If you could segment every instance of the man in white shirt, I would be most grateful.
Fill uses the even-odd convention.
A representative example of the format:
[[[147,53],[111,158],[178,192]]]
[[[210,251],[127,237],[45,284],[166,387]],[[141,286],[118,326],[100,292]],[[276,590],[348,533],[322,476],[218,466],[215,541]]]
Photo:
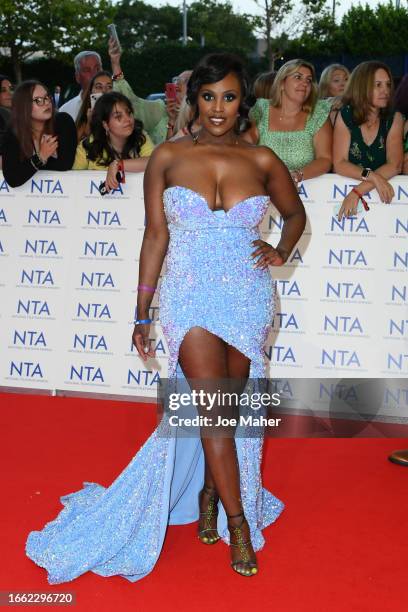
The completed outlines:
[[[69,113],[75,122],[81,106],[83,93],[86,89],[90,81],[102,68],[102,64],[100,55],[93,51],[82,51],[76,55],[74,59],[75,73],[75,78],[77,82],[81,87],[81,91],[78,95],[67,102],[60,107],[58,111]]]

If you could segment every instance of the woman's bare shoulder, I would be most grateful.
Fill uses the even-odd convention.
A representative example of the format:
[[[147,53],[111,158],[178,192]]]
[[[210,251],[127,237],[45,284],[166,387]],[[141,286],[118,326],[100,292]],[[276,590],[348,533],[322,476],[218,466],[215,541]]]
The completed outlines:
[[[282,163],[280,159],[269,147],[261,145],[255,145],[244,141],[247,149],[252,158],[256,161],[256,163],[262,166],[266,166],[270,167],[272,165],[280,164]]]
[[[173,141],[169,140],[156,146],[151,156],[151,160],[156,164],[161,164],[166,165],[179,156],[191,145],[191,140],[190,136],[185,138],[181,138]]]

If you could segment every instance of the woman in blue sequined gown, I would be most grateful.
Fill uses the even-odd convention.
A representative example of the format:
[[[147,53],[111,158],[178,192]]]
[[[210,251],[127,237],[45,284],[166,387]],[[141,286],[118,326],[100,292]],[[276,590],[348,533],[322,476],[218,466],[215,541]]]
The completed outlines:
[[[161,145],[154,151],[145,174],[146,227],[140,258],[138,303],[138,320],[146,321],[153,293],[147,288],[156,286],[166,253],[167,265],[160,292],[160,319],[169,347],[169,378],[174,380],[178,361],[191,389],[222,382],[264,377],[263,346],[273,317],[273,287],[268,265],[283,265],[299,238],[305,225],[305,213],[287,169],[269,149],[246,144],[241,135],[247,125],[248,108],[245,103],[247,83],[240,60],[228,54],[214,54],[202,59],[189,80],[188,97],[201,126],[200,133]],[[284,505],[261,484],[262,431],[241,430],[240,436],[203,436],[184,437],[180,428],[172,428],[166,415],[160,425],[109,488],[87,482],[82,490],[61,498],[65,509],[41,531],[30,532],[26,547],[28,556],[47,570],[50,584],[68,581],[89,570],[104,576],[121,575],[134,582],[150,572],[158,559],[168,524],[186,524],[199,519],[199,539],[208,545],[222,539],[229,544],[233,570],[248,577],[257,573],[255,552],[264,546],[263,529],[278,517]],[[282,235],[276,249],[260,239],[258,227],[271,199],[284,218]],[[143,360],[154,356],[149,346],[149,323],[137,323],[132,338]]]

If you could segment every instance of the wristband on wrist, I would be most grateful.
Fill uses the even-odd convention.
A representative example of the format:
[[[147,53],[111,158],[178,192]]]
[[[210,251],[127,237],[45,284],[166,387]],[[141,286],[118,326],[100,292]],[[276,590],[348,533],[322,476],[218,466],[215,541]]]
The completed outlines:
[[[156,291],[156,287],[154,287],[142,284],[137,285],[137,289],[141,291],[145,291],[150,293],[154,293]]]
[[[361,201],[363,206],[366,211],[369,211],[370,209],[367,202],[363,196],[357,189],[353,187],[352,190],[358,197],[359,199],[359,201]]]
[[[113,81],[120,80],[124,78],[124,74],[122,70],[119,73],[115,74],[112,75],[112,79]]]
[[[40,156],[36,153],[35,153],[31,156],[30,161],[31,165],[37,170],[39,170],[43,168],[46,164],[46,161],[42,160]]]
[[[152,319],[151,318],[148,318],[144,319],[137,319],[134,321],[134,325],[150,324],[152,323]]]

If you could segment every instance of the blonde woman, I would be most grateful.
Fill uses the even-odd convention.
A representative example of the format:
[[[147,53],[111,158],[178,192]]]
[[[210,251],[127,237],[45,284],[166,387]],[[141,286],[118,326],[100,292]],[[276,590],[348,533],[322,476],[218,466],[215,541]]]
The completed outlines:
[[[318,94],[319,99],[325,99],[330,103],[331,107],[330,120],[334,127],[339,110],[342,104],[342,97],[345,91],[350,74],[347,68],[340,64],[331,64],[324,69],[321,75],[319,83]]]
[[[377,60],[360,63],[353,71],[346,92],[343,97],[343,105],[338,115],[334,129],[333,159],[334,171],[339,174],[361,182],[346,197],[339,212],[339,218],[355,215],[358,203],[366,193],[376,188],[382,202],[390,203],[395,194],[389,179],[401,172],[403,160],[403,116],[398,112],[393,112],[393,84],[392,75],[388,66]]]
[[[170,140],[176,140],[185,136],[190,133],[189,132],[188,126],[191,121],[191,129],[195,134],[200,128],[199,123],[199,119],[193,120],[194,110],[188,103],[185,96],[184,96],[179,109],[175,123],[173,134]]]
[[[317,86],[315,72],[313,65],[303,60],[297,59],[286,62],[277,73],[272,88],[270,100],[259,98],[249,114],[253,123],[250,133],[251,142],[267,146],[284,162],[290,171],[295,184],[299,184],[302,180],[316,177],[330,171],[332,163],[332,127],[329,119],[330,103],[317,99]]]
[[[350,74],[348,69],[344,66],[340,64],[332,64],[323,69],[320,79],[318,89],[318,95],[319,99],[333,98],[337,98],[343,95],[345,91]]]

